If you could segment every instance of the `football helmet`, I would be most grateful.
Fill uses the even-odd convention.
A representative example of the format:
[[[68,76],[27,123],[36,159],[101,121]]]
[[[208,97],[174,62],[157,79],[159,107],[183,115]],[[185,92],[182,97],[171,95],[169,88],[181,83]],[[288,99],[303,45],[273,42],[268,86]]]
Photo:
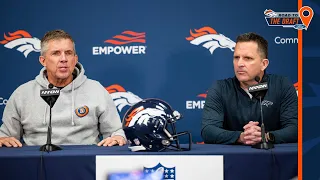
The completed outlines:
[[[182,118],[181,114],[177,111],[174,111],[168,103],[159,99],[152,98],[148,99],[145,99],[137,103],[128,109],[123,118],[122,122],[122,126],[128,141],[130,151],[162,151],[168,149],[182,151],[191,149],[191,132],[185,131],[177,134],[175,125],[176,121]],[[181,148],[178,137],[183,135],[187,135],[189,140],[189,146],[186,148]]]

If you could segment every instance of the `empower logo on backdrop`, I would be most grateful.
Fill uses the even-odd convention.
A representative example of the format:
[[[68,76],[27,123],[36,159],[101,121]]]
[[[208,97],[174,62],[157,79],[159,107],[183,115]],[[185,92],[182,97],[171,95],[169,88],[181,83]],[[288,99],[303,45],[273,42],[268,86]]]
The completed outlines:
[[[24,54],[25,58],[33,51],[36,52],[40,52],[41,50],[40,41],[38,38],[34,37],[31,36],[27,31],[23,30],[19,30],[12,33],[8,32],[9,36],[7,36],[4,32],[4,40],[0,41],[0,45],[1,44],[5,45],[3,46],[10,49],[17,48],[17,50]]]
[[[186,103],[186,109],[203,109],[205,102],[205,100],[207,96],[207,92],[202,94],[197,95],[198,99],[199,98],[203,100],[187,100]]]
[[[146,54],[146,46],[142,45],[136,45],[137,43],[140,44],[145,44],[146,42],[146,33],[144,32],[124,31],[120,34],[114,36],[110,39],[105,40],[104,43],[112,44],[109,46],[93,47],[92,50],[93,55],[108,55],[113,54],[117,55],[124,54]]]
[[[190,35],[192,36],[187,37],[186,40],[190,41],[191,44],[196,45],[201,45],[210,51],[211,55],[217,48],[228,48],[232,51],[234,51],[234,48],[236,43],[229,38],[219,33],[211,27],[206,26],[199,29],[195,29],[193,33],[191,29],[190,30]]]

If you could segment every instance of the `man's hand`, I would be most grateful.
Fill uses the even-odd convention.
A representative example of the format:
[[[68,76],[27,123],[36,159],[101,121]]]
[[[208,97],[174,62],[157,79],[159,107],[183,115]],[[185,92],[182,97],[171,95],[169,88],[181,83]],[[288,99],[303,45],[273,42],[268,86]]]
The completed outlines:
[[[103,139],[100,143],[99,141],[98,146],[112,146],[116,145],[123,146],[125,143],[126,145],[126,142],[124,138],[125,137],[123,137],[119,135],[117,135]]]
[[[0,137],[0,147],[4,146],[9,147],[22,147],[22,145],[20,141],[13,137]]]
[[[243,137],[243,139],[242,143],[245,144],[249,145],[253,145],[258,143],[261,142],[261,128],[258,126],[259,122],[255,122],[251,121],[250,122],[242,128],[244,128]]]

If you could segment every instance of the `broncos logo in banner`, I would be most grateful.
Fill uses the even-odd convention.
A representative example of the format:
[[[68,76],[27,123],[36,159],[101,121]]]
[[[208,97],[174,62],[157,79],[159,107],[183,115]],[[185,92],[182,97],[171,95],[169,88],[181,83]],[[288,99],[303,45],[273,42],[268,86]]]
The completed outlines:
[[[232,51],[234,51],[234,48],[236,43],[229,38],[225,36],[222,34],[217,33],[217,31],[210,27],[203,27],[199,29],[195,29],[195,33],[191,32],[193,31],[191,29],[190,32],[191,36],[186,38],[186,40],[190,41],[191,44],[198,45],[202,44],[202,46],[206,48],[213,54],[214,50],[218,48],[228,48]]]
[[[265,15],[269,17],[276,17],[279,15],[277,13],[270,9],[266,9],[264,12]]]
[[[110,94],[119,112],[126,106],[132,106],[138,102],[140,102],[142,99],[136,95],[131,92],[127,91],[121,86],[117,84],[116,84],[106,87],[106,89]]]
[[[34,37],[32,37],[27,31],[21,30],[19,30],[12,33],[8,32],[9,36],[8,37],[5,33],[4,36],[4,40],[0,41],[0,44],[4,44],[4,47],[11,49],[16,48],[17,46],[17,50],[24,54],[24,55],[27,59],[28,54],[33,51],[36,52],[40,52],[41,50],[40,41],[38,38]]]

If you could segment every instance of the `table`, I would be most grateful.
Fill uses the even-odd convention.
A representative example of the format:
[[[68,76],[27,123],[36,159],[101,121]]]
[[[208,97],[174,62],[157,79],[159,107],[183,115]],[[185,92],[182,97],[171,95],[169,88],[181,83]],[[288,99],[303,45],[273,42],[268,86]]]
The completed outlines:
[[[113,147],[99,147],[94,145],[86,146],[81,145],[77,146],[61,146],[64,150],[47,153],[39,151],[39,146],[25,146],[21,148],[8,148],[4,147],[0,148],[0,179],[6,180],[23,179],[33,179],[31,180],[42,179],[50,180],[59,179],[67,179],[88,180],[95,179],[95,159],[96,155],[111,155],[115,156],[134,155],[217,155],[223,155],[224,165],[224,179],[244,179],[275,180],[279,179],[287,180],[297,175],[297,162],[298,157],[297,148],[297,144],[283,144],[275,145],[275,148],[271,150],[262,150],[254,149],[249,146],[235,145],[194,144],[191,151],[187,151],[181,152],[177,151],[161,152],[130,152],[126,146],[121,147],[117,146]],[[195,169],[202,167],[194,167]]]

